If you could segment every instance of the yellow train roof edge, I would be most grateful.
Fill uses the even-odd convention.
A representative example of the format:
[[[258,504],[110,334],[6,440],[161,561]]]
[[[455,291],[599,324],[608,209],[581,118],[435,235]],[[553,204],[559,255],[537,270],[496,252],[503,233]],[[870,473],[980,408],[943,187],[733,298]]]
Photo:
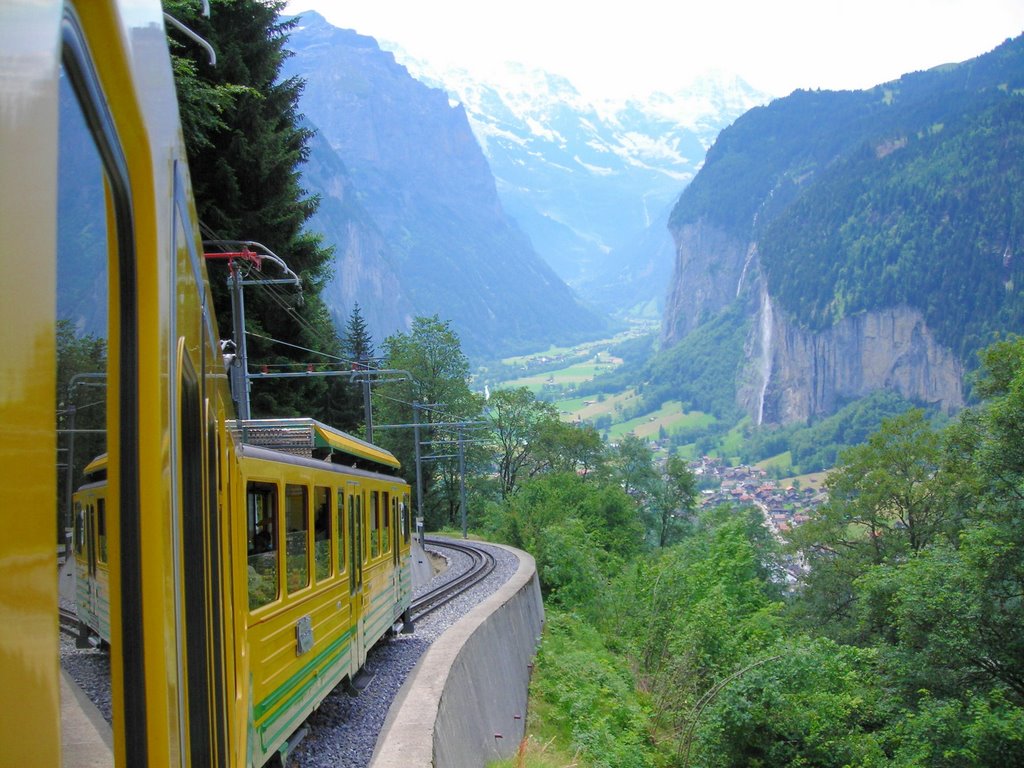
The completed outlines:
[[[318,448],[325,448],[396,469],[400,469],[401,465],[397,458],[389,451],[345,432],[311,418],[275,418],[265,419],[232,420],[228,422],[228,427],[241,442],[299,454],[307,454]]]

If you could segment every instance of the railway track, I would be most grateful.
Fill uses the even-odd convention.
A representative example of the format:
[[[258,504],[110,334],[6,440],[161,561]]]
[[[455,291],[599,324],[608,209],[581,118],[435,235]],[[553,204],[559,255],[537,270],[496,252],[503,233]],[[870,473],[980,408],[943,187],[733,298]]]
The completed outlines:
[[[424,543],[440,549],[447,549],[466,554],[471,560],[471,566],[457,577],[425,593],[411,603],[410,610],[413,623],[428,615],[484,579],[493,571],[495,564],[494,556],[484,548],[467,541],[457,541],[446,539],[437,539],[427,538]]]
[[[61,632],[70,637],[77,639],[80,633],[78,618],[76,612],[60,607],[59,614],[60,633]]]

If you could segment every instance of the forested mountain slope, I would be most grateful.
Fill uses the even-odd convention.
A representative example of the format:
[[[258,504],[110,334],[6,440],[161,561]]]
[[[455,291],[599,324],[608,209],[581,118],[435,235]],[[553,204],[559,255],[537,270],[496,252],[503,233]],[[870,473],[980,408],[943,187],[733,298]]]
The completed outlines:
[[[1021,226],[1024,216],[1024,38],[1018,37],[973,60],[907,76],[862,92],[800,92],[748,112],[720,135],[699,174],[682,194],[669,220],[678,250],[672,297],[664,318],[663,340],[669,348],[739,303],[746,326],[743,360],[736,369],[737,402],[758,421],[793,421],[832,410],[839,402],[883,387],[951,410],[963,404],[962,372],[973,365],[975,352],[1000,332],[1024,330],[1024,298],[1022,294]]]

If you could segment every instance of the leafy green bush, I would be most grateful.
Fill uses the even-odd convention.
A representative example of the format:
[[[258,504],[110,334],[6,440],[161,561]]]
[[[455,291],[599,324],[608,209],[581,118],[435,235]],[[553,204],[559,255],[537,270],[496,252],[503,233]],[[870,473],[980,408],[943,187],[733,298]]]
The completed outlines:
[[[572,614],[549,611],[544,638],[539,651],[532,684],[532,695],[541,697],[550,707],[546,710],[548,722],[585,761],[586,765],[596,768],[649,768],[654,765],[652,744],[647,732],[649,714],[642,699],[637,693],[628,669],[619,658],[608,652],[599,633],[591,626]]]

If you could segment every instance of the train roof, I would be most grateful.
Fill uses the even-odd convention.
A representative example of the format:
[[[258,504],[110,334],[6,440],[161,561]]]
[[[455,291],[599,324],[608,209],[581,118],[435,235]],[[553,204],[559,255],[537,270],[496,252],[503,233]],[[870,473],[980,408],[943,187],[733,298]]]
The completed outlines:
[[[397,458],[389,451],[311,418],[284,418],[280,419],[254,419],[229,421],[228,426],[239,441],[246,445],[257,446],[308,458],[321,457],[336,463],[362,465],[368,462],[372,465],[398,470],[401,466]]]
[[[100,472],[106,472],[108,463],[108,453],[102,453],[90,461],[83,470],[82,475],[88,479]]]

